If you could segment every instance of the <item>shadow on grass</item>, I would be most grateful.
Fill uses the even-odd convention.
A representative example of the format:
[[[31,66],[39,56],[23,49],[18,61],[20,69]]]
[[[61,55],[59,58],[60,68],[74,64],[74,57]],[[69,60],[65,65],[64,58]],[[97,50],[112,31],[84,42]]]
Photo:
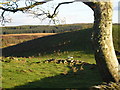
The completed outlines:
[[[71,32],[67,32],[54,35],[42,37],[43,38],[39,38],[25,42],[12,46],[8,47],[2,49],[2,54],[3,56],[7,56],[24,57],[35,56],[47,54],[52,54],[56,52],[74,51],[81,51],[85,53],[92,53],[91,36],[91,34],[92,30],[90,29],[84,29],[86,30],[82,30]]]
[[[77,89],[83,90],[88,89],[92,86],[96,85],[101,84],[102,81],[96,66],[97,65],[91,64],[86,63],[86,65],[85,63],[82,70],[79,68],[81,68],[81,64],[79,64],[72,66],[68,66],[70,69],[70,71],[61,73],[61,74],[55,76],[47,77],[37,81],[29,82],[24,85],[14,87],[13,89],[28,88],[40,88],[45,89],[43,88],[51,89],[49,88],[58,89],[75,89],[79,90]]]

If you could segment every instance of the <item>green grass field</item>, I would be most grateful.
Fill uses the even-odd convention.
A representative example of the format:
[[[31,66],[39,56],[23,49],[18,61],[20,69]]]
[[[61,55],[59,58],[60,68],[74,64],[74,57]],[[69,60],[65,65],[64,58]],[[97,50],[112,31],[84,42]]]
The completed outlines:
[[[90,86],[97,85],[101,83],[101,79],[98,71],[96,66],[93,64],[91,64],[83,65],[83,69],[85,70],[81,70],[80,68],[82,64],[77,64],[73,65],[67,64],[45,63],[43,63],[44,59],[38,58],[14,58],[16,59],[11,59],[11,61],[9,62],[3,62],[3,78],[2,76],[3,82],[2,81],[3,88],[39,88],[89,88]],[[3,59],[6,60],[7,60],[7,58]],[[40,62],[42,63],[37,63]],[[10,58],[9,59],[10,61]]]
[[[66,88],[72,88],[87,89],[91,87],[92,86],[101,84],[102,82],[99,72],[95,63],[93,52],[93,49],[91,39],[91,35],[92,29],[85,29],[77,31],[61,33],[55,35],[42,37],[43,38],[38,38],[12,46],[4,48],[3,49],[3,57],[1,61],[3,68],[2,79],[1,77],[2,81],[3,88],[9,88],[13,89],[22,88]],[[67,60],[68,57],[73,57],[73,60],[85,61],[85,65],[84,63],[67,64],[50,62],[51,63],[44,63],[45,60],[53,59],[60,60]],[[115,49],[119,51],[119,45],[118,43],[120,42],[117,37],[118,31],[118,30],[115,25],[115,28],[113,32],[114,36],[114,41]]]

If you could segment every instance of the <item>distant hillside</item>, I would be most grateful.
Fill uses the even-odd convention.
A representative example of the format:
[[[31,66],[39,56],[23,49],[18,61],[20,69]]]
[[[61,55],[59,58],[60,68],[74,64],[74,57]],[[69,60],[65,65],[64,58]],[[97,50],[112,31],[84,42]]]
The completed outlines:
[[[39,54],[42,55],[52,54],[58,52],[63,53],[69,51],[67,52],[80,51],[84,53],[93,53],[92,51],[93,47],[92,46],[91,37],[92,29],[90,28],[88,29],[78,30],[76,31],[61,33],[49,36],[39,38],[24,42],[10,47],[3,48],[3,56],[38,56]],[[118,51],[120,51],[120,41],[118,37],[120,36],[118,36],[120,32],[118,32],[118,27],[116,26],[114,26],[113,33],[113,38],[115,49]]]
[[[14,34],[29,33],[58,33],[71,31],[75,31],[83,29],[92,28],[93,24],[91,23],[84,23],[82,24],[72,24],[58,25],[48,26],[50,25],[32,25],[18,26],[5,27],[0,27],[1,28],[2,28],[2,32],[0,32],[0,34]],[[120,27],[120,24],[113,24],[113,29],[116,29],[119,25]]]
[[[51,54],[59,52],[63,52],[62,53],[66,52],[79,51],[87,53],[91,53],[92,49],[92,46],[90,38],[91,38],[91,31],[93,30],[89,29],[84,30],[86,29],[77,31],[62,33],[49,36],[39,38],[18,44],[10,47],[3,48],[2,52],[3,56],[36,56],[40,54],[43,55]]]
[[[8,34],[0,35],[1,38],[2,36],[1,42],[2,40],[2,46],[1,44],[0,48],[3,48],[15,45],[21,43],[31,40],[42,37],[50,35],[53,35],[57,33],[26,33],[24,34]]]
[[[14,34],[29,33],[59,33],[63,32],[72,31],[83,29],[90,28],[92,27],[92,24],[66,24],[64,25],[56,25],[52,26],[44,25],[32,25],[18,26],[6,27],[2,27],[2,33],[5,34]]]

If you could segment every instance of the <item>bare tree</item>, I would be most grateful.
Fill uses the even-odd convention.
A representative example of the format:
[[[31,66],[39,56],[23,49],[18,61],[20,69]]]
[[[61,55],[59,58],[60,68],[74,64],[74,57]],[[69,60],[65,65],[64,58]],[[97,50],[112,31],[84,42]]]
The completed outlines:
[[[49,18],[53,19],[58,13],[57,14],[57,10],[61,5],[66,4],[68,4],[73,3],[77,1],[81,1],[82,2],[93,10],[94,14],[94,25],[93,30],[94,28],[93,35],[93,42],[95,55],[95,59],[98,66],[101,74],[103,78],[104,81],[108,82],[112,81],[115,82],[119,82],[120,79],[118,65],[119,67],[119,65],[115,52],[113,45],[112,34],[112,22],[113,4],[112,0],[73,0],[75,1],[65,2],[59,3],[58,5],[55,9],[53,14],[47,13],[43,11],[41,14],[38,14],[39,16],[44,15],[46,15],[48,19]],[[19,8],[17,2],[20,0],[16,0],[10,1],[12,0],[6,0],[9,2],[0,7],[1,10],[3,11],[1,15],[4,21],[4,13],[7,11],[12,12],[14,13],[19,11],[26,12],[26,11],[31,9],[35,7],[36,6],[41,5],[50,1],[53,1],[51,0],[44,0],[40,2],[32,0],[26,0],[26,3],[30,3],[28,4],[24,7]]]

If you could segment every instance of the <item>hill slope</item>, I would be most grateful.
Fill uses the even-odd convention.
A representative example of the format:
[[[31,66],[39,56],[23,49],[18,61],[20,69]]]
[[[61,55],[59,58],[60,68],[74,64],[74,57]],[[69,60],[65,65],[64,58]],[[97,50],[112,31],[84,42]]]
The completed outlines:
[[[9,56],[22,57],[39,56],[46,56],[50,58],[54,57],[59,58],[67,58],[67,56],[72,56],[76,58],[77,59],[84,59],[91,58],[93,62],[94,58],[92,48],[91,36],[92,30],[93,29],[84,29],[82,30],[70,32],[60,33],[55,35],[42,37],[40,38],[35,39],[25,42],[9,47],[5,48],[3,48],[3,56]],[[113,32],[113,36],[115,48],[118,52],[120,50],[119,47],[118,33],[118,29],[114,29]]]
[[[19,44],[9,47],[5,48],[3,48],[3,56],[10,56],[21,57],[38,56],[45,56],[52,55],[51,57],[53,56],[65,58],[68,56],[73,56],[77,58],[82,58],[84,53],[85,55],[86,53],[85,57],[87,57],[87,54],[92,55],[92,56],[89,57],[95,58],[93,57],[92,49],[91,38],[91,34],[92,30],[90,29],[85,29],[83,30],[71,32],[62,33],[50,36],[46,36],[46,37],[39,38],[32,40]]]

